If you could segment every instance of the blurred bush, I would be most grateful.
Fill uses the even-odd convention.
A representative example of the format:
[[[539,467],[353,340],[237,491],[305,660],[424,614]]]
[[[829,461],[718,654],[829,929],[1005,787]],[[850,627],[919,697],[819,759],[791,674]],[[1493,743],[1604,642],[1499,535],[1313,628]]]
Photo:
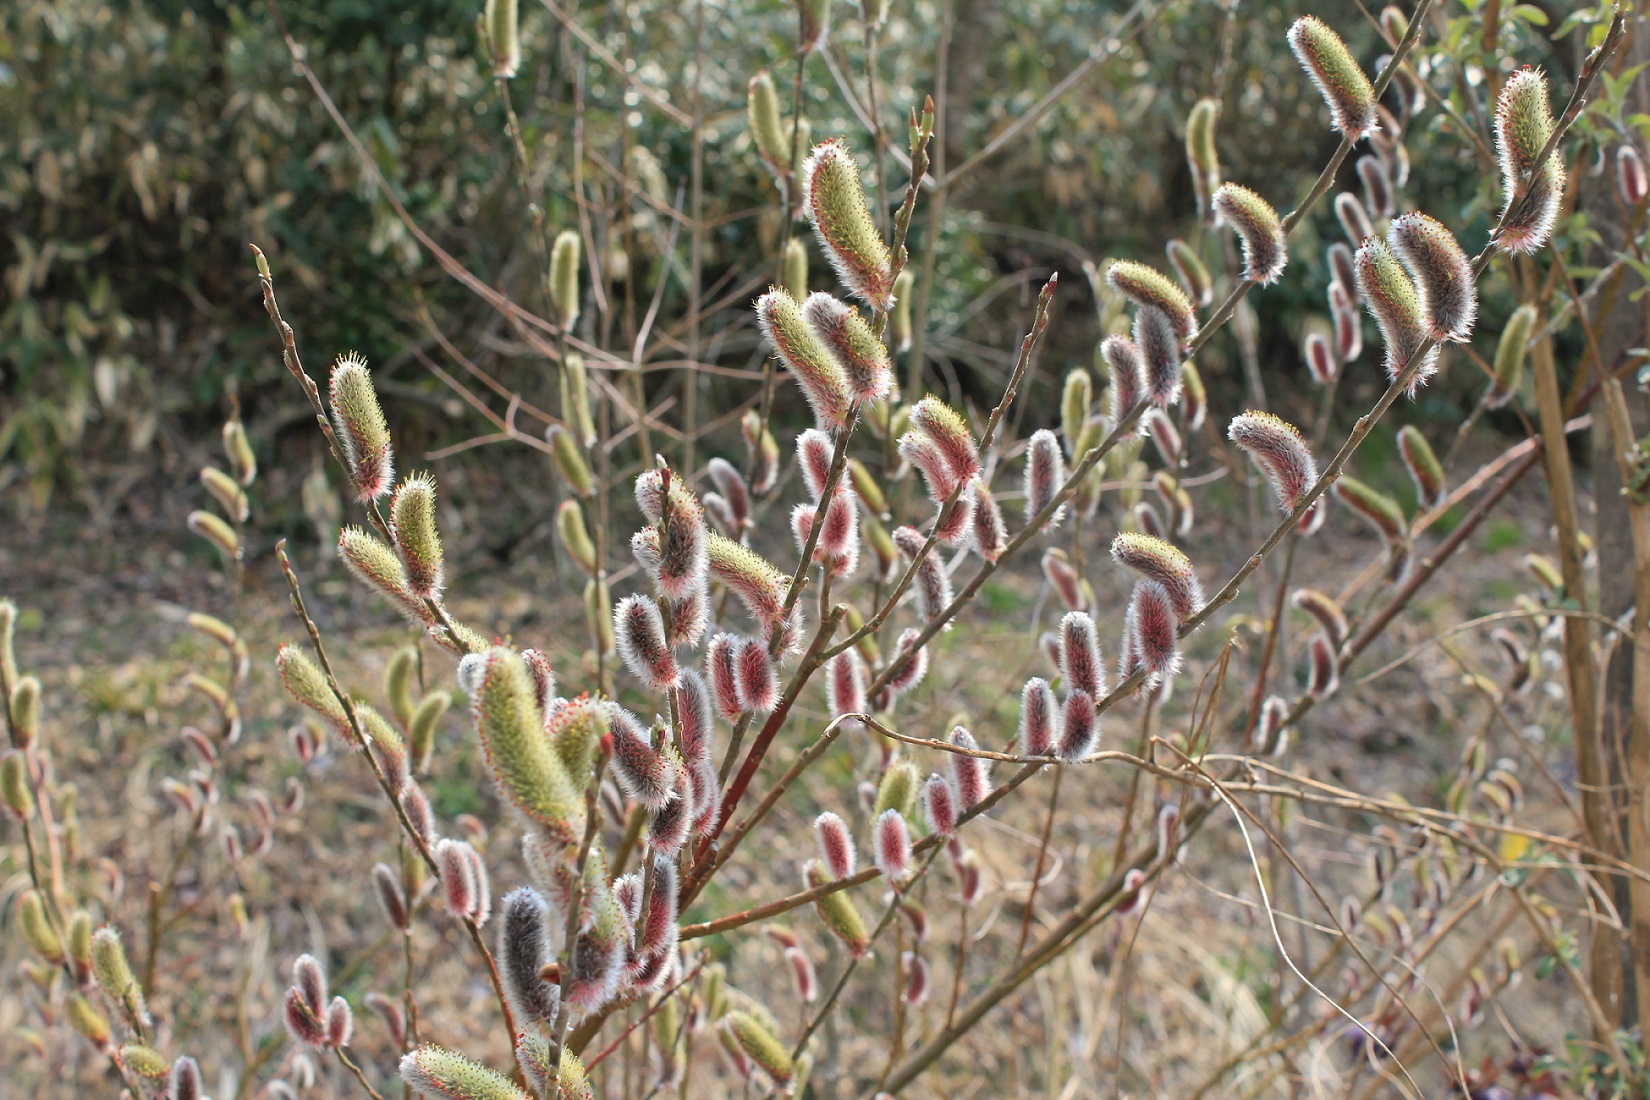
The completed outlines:
[[[413,361],[412,348],[433,346],[417,309],[483,360],[498,355],[497,318],[429,261],[294,68],[270,7],[181,0],[14,0],[0,9],[0,243],[5,290],[0,329],[0,488],[26,482],[17,507],[37,510],[93,456],[114,461],[204,437],[222,416],[227,391],[239,393],[260,448],[304,413],[290,402],[256,297],[246,243],[257,240],[299,286],[288,307],[311,365],[352,347],[373,363],[391,401],[420,399],[397,414],[416,439],[452,441],[475,427],[437,415],[450,396]],[[1121,254],[1156,259],[1168,231],[1195,232],[1181,133],[1193,99],[1214,90],[1207,73],[1230,105],[1218,136],[1228,178],[1259,182],[1282,207],[1304,190],[1334,144],[1308,84],[1277,77],[1279,39],[1293,11],[1202,3],[1167,4],[1117,61],[1088,74],[1042,121],[957,183],[941,223],[929,352],[955,395],[1000,384],[1026,297],[1054,267],[1076,288],[1081,262]],[[475,41],[473,0],[288,0],[279,15],[419,226],[481,277],[542,310],[530,229],[496,95]],[[917,2],[894,5],[883,55],[885,120],[931,91],[937,58],[945,62],[944,166],[953,167],[1001,133],[1088,56],[1110,14],[1077,0]],[[547,7],[523,4],[526,69],[511,85],[532,161],[553,168],[533,180],[552,228],[577,218],[568,190],[576,101],[582,100],[587,184],[604,203],[621,196],[611,166],[624,163],[666,213],[690,174],[688,130],[592,60]],[[772,185],[744,154],[744,81],[762,65],[777,66],[789,110],[791,4],[761,0],[727,5],[704,25],[706,164],[740,167],[706,172],[706,286],[726,286],[769,263],[778,229],[769,214],[737,216],[768,205]],[[684,107],[692,84],[693,8],[591,5],[569,16],[641,80]],[[1269,297],[1257,353],[1268,376],[1301,377],[1296,342],[1310,314],[1322,312],[1321,243],[1305,226],[1294,262],[1309,271]],[[1414,174],[1433,192],[1470,191],[1482,177],[1459,141],[1410,135]],[[862,131],[839,88],[816,64],[807,85],[814,136]],[[1050,358],[1057,366],[1087,361],[1099,334],[1089,302],[1072,294]],[[1378,33],[1349,3],[1319,13],[1345,27],[1360,57],[1380,53]],[[1216,389],[1243,383],[1222,342],[1205,352],[1204,372]],[[653,216],[624,235],[652,266],[663,235]],[[1541,56],[1527,21],[1508,21],[1523,56]],[[532,394],[533,367],[506,364],[499,376]],[[847,41],[849,85],[863,101],[856,42]],[[1463,390],[1432,395],[1447,410],[1478,389],[1462,372]],[[668,287],[663,318],[685,313],[679,280]]]

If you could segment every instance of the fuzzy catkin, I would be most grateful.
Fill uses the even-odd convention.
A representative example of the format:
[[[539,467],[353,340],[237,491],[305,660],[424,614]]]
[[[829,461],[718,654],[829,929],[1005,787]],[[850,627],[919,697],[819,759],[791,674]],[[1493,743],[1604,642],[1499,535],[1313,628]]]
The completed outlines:
[[[890,252],[870,214],[856,161],[843,143],[832,139],[815,146],[802,169],[802,202],[822,247],[845,287],[879,311],[888,311],[894,302]]]
[[[1363,137],[1375,126],[1374,97],[1372,85],[1339,36],[1318,18],[1308,15],[1297,20],[1288,31],[1288,43],[1329,107],[1333,128],[1353,141]]]
[[[1106,269],[1106,280],[1109,287],[1138,306],[1152,306],[1164,311],[1173,323],[1175,333],[1183,346],[1196,337],[1197,329],[1195,309],[1190,299],[1177,282],[1145,264],[1124,260],[1113,260]]]
[[[329,402],[333,428],[358,497],[362,501],[373,500],[389,492],[394,476],[392,449],[389,430],[365,361],[352,353],[339,358],[332,370],[329,386]]]
[[[1531,253],[1541,248],[1551,236],[1565,189],[1566,174],[1562,159],[1556,148],[1538,167],[1536,161],[1554,134],[1546,76],[1540,70],[1526,67],[1512,74],[1505,83],[1497,103],[1494,122],[1495,142],[1506,203],[1495,245],[1506,253]]]
[[[1293,513],[1317,479],[1316,462],[1298,429],[1275,415],[1262,411],[1250,411],[1235,417],[1229,425],[1228,438],[1247,453],[1266,475],[1272,487],[1279,510],[1286,515]]]
[[[1282,223],[1275,209],[1253,190],[1228,182],[1218,189],[1211,200],[1213,208],[1241,239],[1245,266],[1244,279],[1264,285],[1275,283],[1287,264],[1287,246]]]
[[[1396,381],[1428,340],[1430,325],[1422,310],[1422,300],[1414,285],[1385,241],[1372,237],[1365,240],[1354,256],[1359,290],[1382,333],[1385,355],[1384,365],[1389,381]],[[1406,390],[1412,398],[1436,371],[1438,348],[1433,347],[1415,363]]]
[[[1430,321],[1429,333],[1435,340],[1468,343],[1477,312],[1477,292],[1469,260],[1453,235],[1440,222],[1420,212],[1409,212],[1393,220],[1389,228],[1388,242],[1411,276],[1421,300],[1421,314]]]

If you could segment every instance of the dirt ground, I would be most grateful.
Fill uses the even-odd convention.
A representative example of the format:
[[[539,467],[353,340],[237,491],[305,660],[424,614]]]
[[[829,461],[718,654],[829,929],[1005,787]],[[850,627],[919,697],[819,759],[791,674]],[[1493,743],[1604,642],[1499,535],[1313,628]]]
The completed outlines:
[[[393,821],[361,760],[340,745],[301,765],[288,735],[303,716],[279,688],[272,662],[277,643],[300,638],[267,537],[255,532],[238,619],[252,656],[240,741],[227,747],[216,818],[247,829],[254,790],[281,806],[292,783],[305,792],[302,812],[279,814],[269,852],[230,863],[215,832],[195,842],[162,787],[194,766],[178,731],[212,712],[183,682],[191,670],[222,676],[224,653],[183,625],[187,610],[235,616],[231,583],[181,522],[188,502],[150,499],[101,529],[69,507],[0,532],[0,591],[24,609],[16,646],[23,670],[41,677],[56,783],[74,786],[79,834],[66,858],[68,892],[123,932],[136,962],[147,957],[147,898],[176,863],[174,909],[149,992],[162,1048],[199,1058],[212,1097],[267,1096],[275,1078],[312,1097],[360,1094],[340,1065],[308,1060],[284,1034],[277,1006],[292,958],[307,950],[326,960],[334,988],[357,1007],[355,1057],[380,1091],[392,1087],[393,1052],[381,1021],[361,1007],[369,991],[400,995],[402,952],[368,885],[373,862],[398,860]],[[1276,850],[1221,809],[1151,893],[1144,919],[1113,919],[1012,997],[907,1094],[921,1096],[1188,1096],[1265,1029],[1281,990],[1291,998],[1336,941],[1320,903],[1368,892],[1368,849],[1389,841],[1373,815],[1314,806],[1290,809],[1248,797],[1312,879],[1305,889]],[[1509,760],[1526,793],[1519,821],[1560,834],[1573,833],[1573,785],[1560,669],[1527,622],[1506,623],[1542,655],[1537,682],[1494,705],[1467,678],[1506,679],[1486,626],[1451,637],[1365,684],[1362,678],[1464,619],[1514,608],[1517,595],[1535,590],[1521,559],[1550,549],[1539,475],[1531,474],[1473,539],[1471,561],[1424,590],[1417,606],[1351,672],[1339,695],[1307,717],[1282,763],[1306,777],[1427,806],[1442,805],[1468,739],[1482,735],[1489,761]],[[1586,1023],[1560,967],[1537,976],[1542,950],[1489,873],[1459,871],[1435,910],[1436,945],[1413,976],[1396,965],[1391,939],[1364,925],[1359,945],[1444,1042],[1407,1050],[1408,1070],[1435,1096],[1455,1064],[1440,1009],[1462,1026],[1461,1060],[1503,1062],[1519,1040],[1557,1049]],[[960,625],[937,641],[929,679],[895,711],[901,730],[934,737],[965,723],[987,748],[1004,748],[1015,733],[1020,683],[1052,672],[1037,640],[1059,615],[1032,557],[991,581]],[[967,943],[961,996],[984,986],[1013,957],[1054,779],[1039,774],[966,836],[988,869],[983,899],[963,912],[943,860],[916,895],[935,917],[921,951],[932,966],[933,993],[908,1019],[907,1047],[944,1027],[961,927]],[[0,830],[5,939],[0,942],[0,1097],[65,1097],[119,1092],[105,1062],[55,1020],[62,1005],[28,978],[12,900],[29,885],[16,825]],[[456,544],[449,597],[455,617],[502,638],[549,651],[567,690],[588,679],[579,588],[536,538],[500,567]],[[876,776],[883,747],[862,733],[842,739],[811,780],[790,793],[736,864],[684,919],[702,920],[796,891],[813,843],[808,823],[823,808],[863,821],[855,786]],[[411,941],[422,1034],[504,1068],[510,1063],[492,991],[463,931],[425,898]],[[1064,777],[1029,932],[1049,926],[1110,867],[1132,771],[1108,763]],[[293,536],[293,558],[346,685],[377,699],[384,662],[412,634],[303,535]],[[454,707],[441,728],[429,789],[439,821],[484,847],[497,897],[525,881],[512,828],[481,768],[463,709]],[[821,1031],[812,1089],[828,1097],[888,1058],[897,952],[913,947],[904,928],[845,989],[845,1018]],[[1341,1019],[1277,1057],[1251,1060],[1208,1095],[1329,1095],[1356,1095],[1379,1079],[1355,1060]],[[1186,733],[1199,686],[1230,639],[1250,662],[1275,577],[1271,565],[1228,612],[1190,641],[1187,674],[1151,722],[1155,734]],[[803,1015],[777,946],[757,925],[689,944],[727,966],[728,982],[793,1028]],[[1376,542],[1344,510],[1329,518],[1336,536],[1302,544],[1293,581],[1340,593],[1379,554]],[[1517,941],[1526,966],[1519,984],[1484,1007],[1485,1025],[1465,1028],[1460,971],[1503,933]],[[1081,531],[1104,634],[1119,625],[1128,581],[1102,557],[1117,522],[1103,512]],[[1210,590],[1241,563],[1248,541],[1211,520],[1195,529],[1186,546]],[[1577,935],[1586,927],[1571,877],[1556,856],[1521,872]],[[822,689],[810,687],[763,773],[774,776],[827,720]],[[638,1037],[615,1057],[599,1096],[652,1096]],[[781,919],[801,935],[828,986],[844,959],[808,908]],[[720,1095],[731,1078],[710,1030],[697,1041],[691,1095]],[[1315,983],[1337,1001],[1377,980],[1345,952]],[[1424,940],[1413,861],[1389,888],[1390,903]],[[1133,747],[1144,709],[1132,701],[1107,714],[1106,746]],[[1307,991],[1280,1036],[1337,1011]],[[426,690],[453,689],[453,660],[427,648]],[[1238,714],[1249,677],[1234,675],[1217,709]],[[1300,679],[1304,621],[1295,620],[1287,674]],[[1275,907],[1285,963],[1257,891],[1257,869]],[[1141,805],[1179,798],[1177,789],[1146,779]],[[1236,752],[1240,722],[1218,727],[1213,751]],[[226,901],[240,893],[249,919],[238,926]],[[1381,586],[1364,584],[1347,605],[1362,608]],[[880,891],[863,888],[861,909],[880,912]],[[1043,542],[1072,547],[1073,524]],[[624,701],[647,706],[631,681]]]

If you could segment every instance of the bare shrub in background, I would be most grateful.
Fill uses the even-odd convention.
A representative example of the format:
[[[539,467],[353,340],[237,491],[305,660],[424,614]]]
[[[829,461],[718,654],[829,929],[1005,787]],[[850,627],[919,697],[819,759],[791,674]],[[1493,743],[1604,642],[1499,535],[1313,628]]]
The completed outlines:
[[[1566,96],[1493,49],[1488,129],[1449,94],[1451,54],[1417,49],[1444,21],[1429,1],[1380,15],[1389,48],[1371,79],[1331,26],[1305,15],[1286,37],[1341,140],[1305,196],[1281,215],[1264,182],[1223,179],[1216,99],[1199,101],[1185,128],[1198,208],[1159,265],[1122,256],[1084,271],[1108,325],[1095,368],[1064,371],[1054,426],[1024,431],[1026,396],[1062,282],[1049,277],[1030,306],[1005,386],[987,411],[929,393],[922,350],[937,234],[908,254],[913,222],[973,164],[938,165],[935,103],[905,104],[898,136],[875,68],[883,8],[862,4],[863,95],[830,48],[844,29],[830,3],[799,3],[791,106],[767,69],[747,87],[751,152],[773,179],[779,226],[770,268],[738,288],[701,286],[704,105],[692,101],[693,178],[674,193],[640,146],[625,148],[623,216],[604,225],[546,226],[540,190],[585,185],[535,154],[509,96],[524,51],[515,3],[493,0],[480,15],[544,290],[541,303],[515,303],[419,237],[555,374],[553,413],[448,350],[506,411],[450,378],[506,441],[538,449],[557,473],[557,539],[581,578],[585,616],[533,648],[464,623],[455,606],[437,477],[408,469],[367,364],[351,352],[311,376],[275,294],[275,264],[254,247],[259,285],[280,349],[359,510],[336,544],[351,573],[410,624],[376,694],[347,682],[360,653],[307,597],[303,568],[276,545],[298,627],[271,660],[308,721],[294,728],[292,754],[304,766],[336,746],[379,800],[384,859],[363,852],[355,870],[401,959],[353,1004],[320,943],[286,961],[273,999],[246,992],[269,976],[238,966],[217,1065],[154,1004],[188,892],[221,899],[242,936],[252,928],[240,876],[270,854],[279,822],[310,821],[305,779],[239,758],[251,654],[238,626],[256,459],[237,414],[223,428],[227,468],[201,471],[214,505],[188,522],[228,563],[237,607],[188,619],[224,656],[189,680],[214,722],[182,732],[193,768],[163,785],[186,825],[168,871],[151,881],[139,926],[120,927],[118,869],[78,866],[74,790],[57,774],[36,680],[17,665],[6,602],[0,664],[11,743],[0,770],[29,882],[15,902],[42,1048],[77,1030],[135,1097],[199,1097],[206,1079],[239,1096],[405,1087],[429,1097],[780,1094],[866,1096],[917,1091],[959,1045],[997,1055],[1002,1012],[1028,982],[1096,936],[1122,976],[1036,1087],[1099,1095],[1106,1079],[1086,1066],[1128,994],[1127,950],[1201,834],[1227,832],[1253,872],[1260,945],[1278,968],[1266,1017],[1176,1085],[1197,1095],[1311,1083],[1348,1094],[1643,1094],[1647,954],[1621,963],[1621,936],[1650,919],[1650,835],[1641,807],[1650,734],[1650,515],[1619,364],[1603,362],[1591,332],[1641,258],[1634,245],[1578,285],[1566,265],[1566,180],[1591,149],[1612,152],[1622,208],[1640,226],[1647,188],[1622,118],[1624,16],[1595,20],[1598,43]],[[1486,715],[1437,789],[1387,795],[1296,765],[1310,714],[1368,686],[1356,664],[1446,568],[1520,477],[1540,462],[1548,479],[1560,560],[1532,559],[1541,601],[1445,628],[1395,664],[1493,623],[1509,667],[1500,679],[1462,669]],[[1317,411],[1218,410],[1193,358],[1230,323],[1252,350],[1255,297],[1308,266],[1290,252],[1303,227],[1329,213],[1346,232],[1324,255],[1330,316],[1304,340]],[[1528,403],[1539,435],[1470,472],[1455,465],[1464,423],[1441,460],[1414,424],[1394,434],[1419,510],[1348,472],[1356,452],[1441,370],[1484,370],[1484,408]],[[1638,564],[1635,611],[1618,621],[1591,611],[1575,485],[1560,440],[1595,399],[1627,486]],[[1534,632],[1559,637],[1578,785],[1573,823],[1526,817],[1525,783],[1545,765],[1492,758],[1489,735],[1537,678]],[[997,571],[1037,552],[1060,622],[1038,645],[1044,675],[1006,681],[1001,656],[944,639],[979,629],[970,607]],[[1493,228],[1478,248],[1408,171],[1406,133],[1438,116],[1499,171]],[[1524,976],[1518,943],[1532,944],[1583,1012],[1586,1041],[1512,1035],[1482,1066],[1461,1061],[1462,1037],[1505,1018],[1499,999]],[[1188,470],[1196,455],[1271,497],[1239,567],[1220,578],[1179,546],[1223,518]],[[428,792],[451,762],[436,736],[455,697],[496,794],[497,819],[442,820]],[[731,406],[702,405],[711,305],[761,332],[763,377]],[[982,914],[986,886],[1019,874],[982,856],[981,821],[1018,804],[1040,830],[1016,922]],[[1121,774],[1116,834],[1068,854],[1055,843],[1062,787]],[[1012,720],[940,722],[912,694],[950,662],[1011,700]],[[810,138],[802,88],[825,68],[869,125],[868,142]],[[1605,745],[1597,693],[1612,650],[1626,641],[1640,686],[1624,747]],[[1336,399],[1346,372],[1381,355],[1386,387],[1331,450]],[[1299,841],[1308,811],[1346,831],[1368,874],[1325,871]],[[652,409],[642,376],[651,339],[681,356],[680,408]],[[484,1019],[455,1023],[453,967],[416,944],[419,923],[438,928]],[[1552,337],[1575,324],[1589,349],[1567,398],[1558,391]],[[1480,333],[1479,281],[1493,269],[1496,294],[1519,302],[1500,332]],[[815,424],[781,442],[774,412],[794,382]],[[1092,55],[1102,65],[1157,12],[1139,5]],[[1079,886],[1038,899],[1052,861],[1082,859]],[[1594,926],[1555,903],[1554,871],[1574,876]],[[665,286],[687,280],[683,324],[661,327]],[[984,156],[1057,103],[1058,88],[993,139]],[[1481,934],[1466,951],[1439,951],[1452,930],[1479,920]],[[1248,624],[1227,611],[1248,584],[1262,597]],[[700,461],[737,424],[745,448]],[[660,96],[581,34],[645,98]],[[1331,194],[1352,155],[1360,191]],[[814,258],[827,260],[835,286],[815,291]],[[652,287],[632,268],[653,250]],[[1366,352],[1360,308],[1380,333]],[[298,71],[327,97],[292,41]]]

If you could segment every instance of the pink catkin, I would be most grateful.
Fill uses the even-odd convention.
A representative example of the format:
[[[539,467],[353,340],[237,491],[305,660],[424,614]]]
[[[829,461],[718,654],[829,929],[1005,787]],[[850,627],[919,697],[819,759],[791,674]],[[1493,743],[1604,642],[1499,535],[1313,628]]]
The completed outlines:
[[[990,562],[997,562],[1007,544],[1008,537],[1001,510],[991,492],[981,483],[976,483],[973,492],[973,505],[970,518],[970,532],[972,544],[981,557]]]
[[[829,435],[820,429],[808,429],[798,436],[796,447],[797,463],[811,498],[817,503],[828,479],[834,448]]]
[[[1053,500],[1066,481],[1063,453],[1057,438],[1051,430],[1043,429],[1034,433],[1028,443],[1024,485],[1026,522],[1030,524]],[[1062,504],[1050,517],[1043,530],[1051,530],[1058,526],[1066,511]]]
[[[1095,699],[1090,694],[1081,690],[1068,691],[1063,707],[1060,737],[1056,747],[1056,755],[1064,763],[1080,762],[1090,754],[1098,740],[1098,725]]]
[[[1027,755],[1042,755],[1051,751],[1057,739],[1056,701],[1049,683],[1040,677],[1033,677],[1026,682],[1022,690],[1022,704],[1018,738],[1021,752]]]
[[[1357,293],[1354,284],[1343,285],[1337,281],[1331,283],[1328,292],[1328,302],[1335,329],[1335,346],[1339,361],[1343,364],[1353,362],[1361,355],[1363,344],[1361,317],[1356,308]]]
[[[949,757],[953,783],[960,805],[968,809],[988,797],[991,790],[988,761],[982,758],[953,752]],[[950,732],[949,741],[955,747],[971,751],[978,751],[979,745],[970,732],[962,726],[957,726]]]
[[[936,835],[948,836],[956,829],[958,816],[956,796],[949,782],[942,776],[936,773],[929,776],[922,789],[922,801],[925,815],[931,831]]]
[[[827,706],[834,720],[846,714],[866,713],[865,680],[863,662],[856,650],[850,649],[832,658],[826,665]]]
[[[879,873],[897,890],[910,870],[911,848],[908,828],[904,818],[897,809],[887,809],[879,816],[875,824],[874,835],[874,861]]]
[[[673,653],[666,642],[661,615],[655,603],[645,596],[632,595],[621,601],[614,610],[615,636],[620,655],[628,670],[652,690],[661,691],[676,686],[679,677]]]
[[[1312,332],[1306,337],[1303,347],[1303,356],[1313,380],[1321,385],[1326,385],[1334,381],[1339,373],[1336,358],[1328,337],[1319,332]]]
[[[904,661],[889,681],[887,687],[895,696],[912,690],[924,679],[928,666],[928,657],[926,646],[917,646],[917,640],[921,632],[915,628],[907,628],[898,638],[895,649],[896,655],[911,654],[910,658]]]
[[[772,711],[778,700],[777,673],[768,655],[767,647],[758,639],[746,638],[740,644],[736,657],[736,668],[739,699],[744,709],[760,712]]]
[[[647,732],[632,714],[614,706],[610,720],[613,771],[625,793],[651,811],[660,810],[671,797],[675,775],[667,760],[652,744]]]
[[[1101,354],[1109,369],[1110,414],[1114,423],[1120,423],[1143,398],[1145,390],[1145,367],[1139,347],[1131,340],[1116,335],[1105,338],[1101,345]]]
[[[735,720],[743,710],[738,689],[737,654],[741,639],[734,635],[719,633],[713,637],[707,647],[706,658],[706,675],[710,683],[717,711],[726,720]]]
[[[1134,344],[1138,347],[1144,369],[1143,379],[1147,398],[1159,408],[1178,404],[1182,390],[1182,356],[1173,321],[1163,310],[1147,305],[1136,310],[1133,325]]]
[[[1061,621],[1059,630],[1060,646],[1060,668],[1066,690],[1081,690],[1093,697],[1104,695],[1106,690],[1101,651],[1096,627],[1092,618],[1085,612],[1069,612]]]
[[[806,1004],[812,1004],[817,1000],[819,991],[816,971],[813,962],[803,949],[798,946],[792,946],[785,949],[784,956],[791,969],[794,987],[800,1000]]]
[[[1333,695],[1338,686],[1338,657],[1328,638],[1321,633],[1313,635],[1309,647],[1309,675],[1308,692],[1313,698],[1321,700]]]
[[[1316,463],[1306,442],[1296,428],[1271,413],[1252,411],[1236,416],[1229,425],[1228,438],[1248,453],[1270,482],[1280,511],[1286,514],[1293,513],[1317,479]]]
[[[815,820],[814,825],[822,866],[832,881],[837,881],[853,876],[857,867],[857,855],[852,836],[843,820],[832,812],[823,812]]]
[[[1127,611],[1128,629],[1131,633],[1143,670],[1154,679],[1173,676],[1179,670],[1180,662],[1178,623],[1169,593],[1156,581],[1140,580],[1135,587]]]
[[[1041,563],[1045,577],[1053,588],[1068,611],[1083,609],[1084,603],[1080,577],[1062,550],[1051,549],[1045,552]]]

